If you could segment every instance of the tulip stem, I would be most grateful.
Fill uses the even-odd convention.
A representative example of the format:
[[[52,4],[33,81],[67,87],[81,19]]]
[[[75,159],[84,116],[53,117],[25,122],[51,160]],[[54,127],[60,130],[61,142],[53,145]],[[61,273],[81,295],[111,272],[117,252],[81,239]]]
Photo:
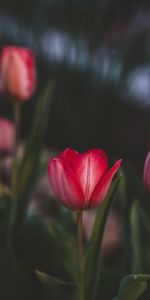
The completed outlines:
[[[20,125],[20,119],[21,109],[20,102],[16,100],[14,103],[14,119],[16,130],[14,146],[13,156],[12,173],[12,187],[14,193],[15,183],[16,185],[17,173],[17,153],[18,141]]]
[[[3,188],[2,181],[2,156],[0,153],[0,197],[2,193],[2,186]]]
[[[12,158],[12,173],[11,180],[12,198],[13,196],[11,208],[10,215],[8,230],[8,246],[11,258],[14,258],[13,239],[14,241],[14,227],[16,215],[17,207],[16,191],[15,190],[17,179],[17,174],[18,170],[17,165],[17,155],[18,141],[20,122],[20,102],[15,100],[14,103],[14,120],[16,131],[15,133],[14,146]]]
[[[142,229],[141,229],[143,224],[142,223],[141,221],[139,212],[140,208],[138,205],[138,203],[135,199],[135,201],[132,208],[131,215],[131,229],[132,247],[132,256],[133,254],[132,263],[132,270],[131,268],[132,273],[145,273],[145,271],[144,266],[145,268],[144,262],[145,254],[142,237],[141,233]]]
[[[84,212],[80,211],[78,212],[77,213],[77,254],[78,272],[78,294],[79,300],[83,300],[84,299],[83,290],[83,230],[82,221],[83,213]]]

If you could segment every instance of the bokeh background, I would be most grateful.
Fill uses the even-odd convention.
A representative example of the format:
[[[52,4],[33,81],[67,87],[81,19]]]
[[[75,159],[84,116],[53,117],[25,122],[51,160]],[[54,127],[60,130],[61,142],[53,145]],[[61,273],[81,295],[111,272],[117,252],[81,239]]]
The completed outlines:
[[[109,0],[105,1],[99,0],[95,1],[59,0],[32,1],[2,0],[0,4],[0,39],[1,47],[10,44],[30,47],[36,54],[38,66],[38,89],[33,100],[24,105],[23,114],[23,134],[27,136],[32,120],[32,116],[38,93],[51,77],[55,80],[55,89],[47,138],[47,144],[53,147],[63,148],[69,145],[82,150],[91,147],[102,147],[116,155],[128,158],[138,163],[143,159],[149,146],[150,77],[149,61],[150,45],[150,39],[149,35],[150,25],[150,10],[149,1],[113,1]],[[3,101],[0,105],[1,112],[8,113]]]
[[[22,121],[20,133],[23,140],[27,140],[31,127],[37,99],[50,80],[54,80],[55,83],[49,121],[45,143],[45,147],[55,151],[59,151],[69,146],[81,151],[91,148],[104,148],[112,160],[122,157],[124,169],[127,173],[129,200],[139,194],[138,181],[141,185],[144,160],[150,145],[150,4],[148,0],[85,0],[0,0],[0,49],[9,44],[31,48],[36,56],[38,75],[38,84],[37,89],[31,100],[22,104]],[[30,223],[25,229],[19,240],[17,247],[18,256],[23,263],[31,268],[31,274],[34,268],[38,268],[55,275],[67,276],[59,260],[53,262],[53,256],[57,247],[52,248],[53,243],[58,244],[56,240],[48,241],[49,245],[46,251],[44,236],[39,248],[39,236],[33,218]],[[115,295],[121,276],[128,274],[128,264],[115,273],[112,272],[113,267],[120,264],[124,253],[129,263],[128,250],[123,243],[123,234],[128,239],[128,229],[120,217],[122,213],[118,200],[110,218],[106,242],[112,238],[111,229],[126,228],[126,234],[118,231],[117,241],[119,245],[114,255],[108,255],[106,260],[110,270],[104,269],[101,288],[105,288],[100,298],[106,300]],[[59,214],[56,208],[48,205],[47,179],[43,178],[41,190],[39,184],[33,199],[32,208],[37,209],[34,199],[42,211],[43,215],[56,215],[61,220],[67,212]],[[36,281],[31,280],[23,299],[42,299],[42,292]],[[4,101],[7,96],[1,95],[0,108],[0,114],[6,117],[13,118],[11,105],[8,101]],[[6,284],[1,292],[3,300],[9,300],[11,293],[6,294]],[[88,217],[85,222],[88,233],[91,227],[92,216],[90,216],[90,223]],[[13,298],[18,300],[24,285],[20,287],[20,292]],[[51,249],[51,255],[50,264],[46,263]],[[4,177],[7,183],[8,171]],[[44,196],[44,205],[40,203]],[[64,228],[71,228],[66,223]],[[9,262],[3,266],[8,268]],[[52,299],[56,299],[56,295],[52,295]],[[71,232],[75,230],[72,224]],[[149,272],[149,266],[144,271]],[[18,278],[14,281],[18,284]],[[33,292],[29,285],[33,286]],[[64,251],[63,257],[67,256]],[[109,286],[110,280],[113,284]]]

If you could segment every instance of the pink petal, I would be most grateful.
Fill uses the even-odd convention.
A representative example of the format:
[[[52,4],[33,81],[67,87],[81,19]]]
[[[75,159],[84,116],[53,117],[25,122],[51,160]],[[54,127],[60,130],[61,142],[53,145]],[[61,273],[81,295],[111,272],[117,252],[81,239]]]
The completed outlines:
[[[80,154],[76,151],[71,149],[72,148],[67,148],[67,149],[60,153],[59,157],[57,158],[60,158],[64,161],[70,166],[72,165],[72,163],[76,157],[76,156]]]
[[[88,152],[81,154],[76,155],[76,157],[72,164],[71,169],[72,167],[73,172],[78,180],[83,191],[83,192],[85,199],[85,204],[86,206],[90,198],[93,191],[101,178],[105,173],[107,170],[107,164],[103,157],[96,152],[93,151],[89,152],[88,150]]]
[[[105,199],[103,198],[105,198],[109,188],[112,180],[115,174],[118,170],[120,166],[122,160],[118,160],[114,165],[107,173],[101,181],[100,179],[100,181],[96,187],[92,195],[91,194],[91,198],[88,209],[89,208],[93,208],[95,207]]]
[[[51,187],[54,193],[59,200],[67,207],[74,210],[82,210],[84,207],[84,197],[81,189],[74,175],[68,165],[61,159],[56,159],[52,158],[50,161],[48,168],[49,178]]]
[[[0,151],[9,152],[13,150],[14,143],[15,139],[15,127],[14,123],[6,119],[2,118],[0,118]]]
[[[107,164],[108,166],[108,159],[106,153],[105,154],[104,150],[100,149],[91,149],[86,152],[87,153],[94,153],[101,156]]]
[[[0,76],[0,89],[5,92],[6,91],[12,95],[17,97],[21,100],[27,100],[32,94],[35,88],[36,82],[36,81],[35,58],[31,50],[25,48],[15,47],[4,47],[2,53],[1,57]]]
[[[146,157],[145,163],[144,166],[144,172],[143,177],[145,186],[148,192],[150,192],[150,151],[149,151]]]

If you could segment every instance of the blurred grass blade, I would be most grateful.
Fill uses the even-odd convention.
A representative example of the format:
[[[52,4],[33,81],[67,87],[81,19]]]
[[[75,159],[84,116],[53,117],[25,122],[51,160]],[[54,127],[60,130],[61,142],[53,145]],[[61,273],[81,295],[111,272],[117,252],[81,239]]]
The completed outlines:
[[[95,295],[93,299],[93,294],[96,294],[96,280],[98,275],[98,271],[100,263],[99,264],[100,255],[100,251],[103,235],[106,222],[108,215],[113,199],[115,193],[119,184],[120,180],[121,177],[117,177],[112,184],[110,189],[106,198],[102,204],[98,209],[95,222],[93,229],[92,235],[86,255],[85,259],[84,272],[85,273],[84,277],[85,299],[88,300],[95,299]]]
[[[147,285],[147,281],[149,281],[150,279],[150,275],[139,274],[137,275],[129,275],[124,277],[121,282],[120,285],[118,293],[118,296],[113,299],[115,300],[137,300],[143,293],[146,289]]]
[[[52,285],[53,284],[60,285],[65,285],[72,286],[76,285],[72,282],[67,282],[52,276],[46,274],[37,270],[36,273],[36,274],[40,280],[43,285],[48,287]]]
[[[50,299],[62,299],[63,295],[66,295],[67,298],[68,299],[70,299],[70,297],[67,297],[67,295],[70,295],[70,291],[72,294],[72,292],[74,293],[75,284],[73,283],[66,282],[55,277],[50,276],[42,272],[36,271],[36,274],[43,287],[45,291],[45,292],[49,298]]]
[[[132,251],[131,252],[132,256],[131,265],[131,273],[135,274],[136,273],[144,273],[145,271],[145,251],[143,243],[143,231],[141,228],[141,214],[139,205],[137,200],[135,200],[130,210],[131,212],[130,219],[130,226],[131,244],[132,248],[131,246]]]
[[[21,219],[24,213],[25,208],[30,198],[32,191],[34,185],[37,177],[40,161],[41,154],[45,138],[47,128],[50,109],[51,102],[52,98],[52,93],[54,84],[53,82],[48,85],[43,98],[43,96],[39,98],[37,106],[33,123],[33,127],[27,143],[25,151],[17,176],[17,183],[15,187],[15,191],[14,192],[17,203],[17,209],[16,213],[17,223]]]

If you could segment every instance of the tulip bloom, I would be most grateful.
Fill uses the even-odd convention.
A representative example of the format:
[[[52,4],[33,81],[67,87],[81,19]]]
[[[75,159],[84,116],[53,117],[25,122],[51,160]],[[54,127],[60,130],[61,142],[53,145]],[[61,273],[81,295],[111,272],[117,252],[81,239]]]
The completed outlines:
[[[9,47],[4,47],[1,54],[0,65],[0,90],[4,92],[8,92],[11,96],[18,98],[20,100],[24,101],[29,99],[33,93],[35,89],[36,83],[36,78],[35,59],[31,50],[25,48]]]
[[[87,210],[95,207],[104,200],[110,186],[111,182],[121,163],[121,160],[118,160],[111,169],[108,170],[108,160],[106,155],[104,151],[100,149],[99,150],[93,149],[81,154],[73,150],[68,148],[59,155],[58,158],[51,158],[49,164],[48,169],[49,179],[52,190],[57,198],[62,202],[62,204],[70,209],[77,211]]]
[[[144,169],[143,178],[145,187],[148,192],[150,192],[150,151],[149,151],[146,157],[145,163],[144,165]]]
[[[6,153],[11,152],[12,148],[13,149],[15,137],[15,128],[14,124],[10,121],[6,119],[2,118],[0,118],[0,152]]]

